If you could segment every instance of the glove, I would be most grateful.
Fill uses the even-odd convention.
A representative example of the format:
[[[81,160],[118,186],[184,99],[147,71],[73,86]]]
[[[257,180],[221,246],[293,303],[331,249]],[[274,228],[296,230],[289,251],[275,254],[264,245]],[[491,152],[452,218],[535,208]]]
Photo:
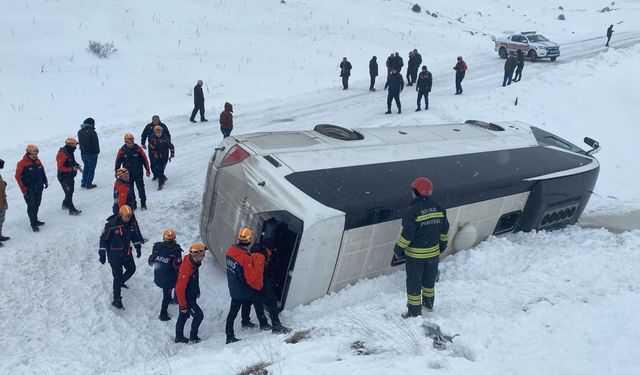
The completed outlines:
[[[139,258],[141,257],[141,244],[138,244],[134,245],[134,246],[136,250],[136,257]]]
[[[404,250],[398,246],[396,246],[398,245],[394,246],[394,259],[399,260],[404,258]]]
[[[48,183],[45,183],[44,186],[45,189],[49,188],[48,187]]]
[[[105,251],[99,251],[99,261],[101,264],[105,264],[106,260],[106,256]]]
[[[179,308],[179,312],[182,314],[187,314],[188,312],[188,311],[187,307],[182,307],[182,306]]]
[[[150,172],[148,169],[146,172],[146,177],[150,177]]]

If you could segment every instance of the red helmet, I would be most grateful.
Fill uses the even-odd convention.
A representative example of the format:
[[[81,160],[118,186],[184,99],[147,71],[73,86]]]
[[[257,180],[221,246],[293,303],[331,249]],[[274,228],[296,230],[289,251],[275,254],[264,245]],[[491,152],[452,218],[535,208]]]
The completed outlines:
[[[421,196],[429,196],[432,194],[433,190],[433,186],[432,181],[425,177],[419,177],[415,179],[411,185],[411,187],[415,192]]]

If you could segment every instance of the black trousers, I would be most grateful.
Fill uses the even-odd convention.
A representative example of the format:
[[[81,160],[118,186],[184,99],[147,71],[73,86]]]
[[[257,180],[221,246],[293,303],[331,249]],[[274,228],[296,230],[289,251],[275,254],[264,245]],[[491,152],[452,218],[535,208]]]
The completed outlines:
[[[73,203],[74,183],[74,177],[66,176],[58,176],[58,180],[61,185],[63,191],[65,195],[62,205],[65,208],[75,210],[75,207]]]
[[[268,312],[271,323],[274,326],[280,325],[279,315],[278,300],[276,295],[271,286],[265,281],[263,288],[260,292],[256,293],[256,296],[254,300],[254,304],[257,303],[263,305],[264,309]],[[257,308],[256,309],[256,313],[258,313]]]
[[[168,162],[168,158],[162,157],[154,157],[153,154],[150,157],[150,165],[153,176],[157,178],[161,181],[165,181],[166,177],[164,173]]]
[[[465,72],[460,72],[462,73],[456,72],[456,77],[455,81],[456,85],[456,93],[461,94],[463,91],[461,84],[465,76]]]
[[[510,85],[512,81],[513,71],[505,71],[503,81],[503,86],[508,85]]]
[[[42,190],[37,191],[31,190],[27,190],[24,196],[25,201],[27,205],[27,210],[28,216],[31,224],[33,227],[38,220],[38,213],[42,198]]]
[[[134,187],[136,187],[138,192],[138,195],[142,204],[146,202],[146,194],[144,181],[144,177],[141,173],[140,175],[133,175],[131,176],[130,185],[131,193],[132,191],[134,198],[134,202],[135,200],[135,192]],[[136,208],[135,206],[131,208]]]
[[[372,75],[370,75],[370,90],[373,90],[374,88],[375,83],[376,79],[376,76]]]
[[[343,75],[342,78],[343,89],[348,89],[348,84],[349,76],[347,75]]]
[[[522,74],[523,66],[518,66],[516,69],[514,79],[513,77],[513,81],[517,82],[521,80]]]
[[[113,293],[114,299],[121,299],[121,292],[122,284],[130,279],[136,271],[136,267],[133,255],[125,255],[120,251],[116,251],[108,250],[108,260],[112,270],[113,282]]]
[[[406,264],[405,262],[406,271],[407,307],[410,314],[414,316],[420,315],[422,311],[422,306],[431,309],[433,308],[435,297],[435,282],[438,271],[439,257],[435,257],[426,259],[419,259],[410,257],[406,257]]]
[[[399,91],[398,93],[393,93],[389,92],[388,94],[387,101],[387,105],[388,111],[391,111],[391,106],[392,100],[395,100],[395,102],[399,111],[401,110],[401,104],[399,96],[400,95]]]
[[[227,336],[234,336],[234,323],[238,313],[244,305],[242,316],[243,321],[248,322],[249,318],[250,306],[252,302],[251,299],[232,299],[231,301],[229,313],[228,314],[226,320],[225,332]]]
[[[420,108],[421,106],[421,101],[422,97],[424,97],[425,105],[425,109],[428,109],[429,105],[429,96],[428,98],[429,92],[427,91],[420,90],[418,91],[417,100],[417,107]]]
[[[606,46],[608,47],[609,45],[609,41],[610,43],[611,36],[608,35],[607,38]]]
[[[418,72],[418,68],[417,67],[413,69],[412,69],[410,73],[410,82],[412,83],[416,83],[417,79]]]
[[[205,119],[205,113],[204,102],[202,103],[194,104],[194,108],[191,115],[190,120],[194,120],[197,113],[200,112],[200,117],[201,121]]]
[[[162,288],[163,296],[161,306],[161,313],[165,313],[166,315],[168,307],[172,299],[171,291],[173,290],[173,286],[168,288]]]
[[[197,338],[199,327],[204,318],[203,312],[195,300],[187,303],[187,312],[184,313],[180,312],[176,324],[176,337],[184,337],[184,327],[189,317],[193,318],[192,320],[190,333],[189,338],[193,339]]]

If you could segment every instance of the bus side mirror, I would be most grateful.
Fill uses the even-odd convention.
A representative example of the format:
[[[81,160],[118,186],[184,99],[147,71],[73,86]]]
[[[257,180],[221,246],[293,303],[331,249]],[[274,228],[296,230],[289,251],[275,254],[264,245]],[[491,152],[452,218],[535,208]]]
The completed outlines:
[[[592,149],[588,151],[587,152],[586,154],[590,156],[598,152],[600,149],[599,143],[593,139],[585,136],[584,141],[588,146],[592,147]]]

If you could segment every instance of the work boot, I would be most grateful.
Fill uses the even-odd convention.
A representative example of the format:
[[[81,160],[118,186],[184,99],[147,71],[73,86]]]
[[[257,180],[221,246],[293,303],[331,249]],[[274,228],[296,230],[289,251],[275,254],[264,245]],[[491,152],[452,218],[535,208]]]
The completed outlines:
[[[70,208],[69,210],[69,214],[73,216],[75,216],[79,215],[82,211],[74,208]]]
[[[421,111],[421,108],[419,107],[414,111],[417,112]]]
[[[384,113],[386,114],[391,114],[391,111],[389,110]]]
[[[38,226],[34,225],[31,226],[31,227],[34,232],[38,232],[40,230]]]
[[[188,120],[193,123],[195,123],[197,122],[193,119]]]
[[[265,324],[260,324],[260,330],[265,331],[267,331],[272,330],[272,326],[268,323],[263,323]]]
[[[198,336],[194,336],[189,339],[189,343],[192,344],[196,344],[202,341]]]
[[[141,204],[141,210],[147,210],[146,201],[142,201]]]
[[[167,321],[171,320],[171,318],[166,311],[162,311],[159,316],[159,320],[163,321]]]
[[[398,112],[396,113],[401,114],[401,109],[398,109]]]
[[[272,333],[275,334],[287,334],[291,332],[291,329],[280,324],[274,324],[272,328]]]
[[[0,242],[6,241],[10,239],[10,237],[8,237],[0,235]]]
[[[229,334],[226,338],[226,344],[234,343],[239,341],[241,340],[237,338],[233,335],[229,336]]]
[[[403,313],[402,312],[401,316],[403,319],[407,319],[408,318],[421,316],[421,314],[415,314],[408,311]]]
[[[182,335],[179,335],[175,337],[174,342],[177,343],[189,343],[189,339],[188,339]]]
[[[121,298],[114,298],[114,300],[112,302],[112,306],[118,309],[123,310],[124,310],[124,307],[122,303]]]
[[[41,226],[45,224],[45,223],[38,220],[36,220],[34,224],[37,226]]]
[[[256,326],[253,322],[249,321],[247,322],[242,322],[241,324],[242,328],[255,328]]]
[[[208,122],[208,120],[209,119],[203,118],[199,121],[204,122]]]
[[[89,189],[93,189],[97,187],[97,185],[93,184],[88,184],[90,185],[86,185],[85,188],[89,190]]]

